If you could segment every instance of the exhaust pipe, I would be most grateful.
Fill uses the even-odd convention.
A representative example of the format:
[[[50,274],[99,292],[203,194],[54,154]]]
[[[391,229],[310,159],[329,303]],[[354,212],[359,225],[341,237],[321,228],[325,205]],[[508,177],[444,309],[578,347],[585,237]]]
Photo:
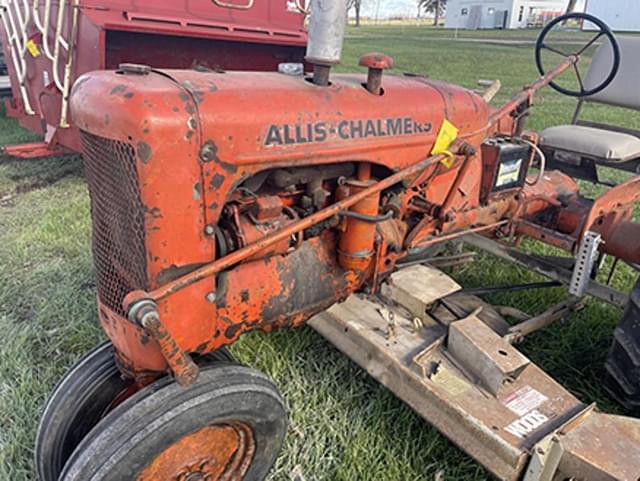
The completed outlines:
[[[314,66],[313,83],[320,86],[329,86],[330,67],[340,63],[347,18],[347,0],[312,0],[309,26],[307,50],[305,59]]]

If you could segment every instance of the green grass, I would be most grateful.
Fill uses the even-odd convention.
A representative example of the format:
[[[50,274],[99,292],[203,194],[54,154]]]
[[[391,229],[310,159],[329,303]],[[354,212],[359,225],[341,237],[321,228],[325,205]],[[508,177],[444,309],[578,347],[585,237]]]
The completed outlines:
[[[535,41],[541,30],[537,29],[517,29],[509,30],[487,29],[478,30],[452,29],[446,29],[442,27],[435,28],[427,23],[419,25],[409,23],[396,25],[390,24],[384,25],[364,24],[360,27],[351,27],[347,35],[348,38],[363,36],[383,36],[389,38],[409,37],[455,39],[476,39],[480,38],[491,39],[497,38],[503,40],[526,40]],[[593,33],[586,31],[568,30],[552,32],[554,37],[572,41],[576,41],[592,37]]]
[[[57,380],[74,360],[105,337],[97,326],[94,299],[94,275],[89,248],[90,232],[89,201],[79,158],[0,162],[0,331],[3,337],[0,347],[0,480],[33,481],[32,450],[37,421],[45,398]],[[432,480],[441,469],[446,480],[490,480],[490,476],[392,395],[312,331],[306,328],[267,335],[251,333],[231,348],[242,361],[271,375],[282,390],[289,408],[291,425],[284,450],[271,479],[289,481],[294,470],[308,480]],[[452,33],[411,26],[381,27],[369,26],[350,30],[340,71],[357,71],[357,57],[364,52],[380,50],[396,57],[397,72],[418,72],[473,88],[479,78],[502,80],[504,87],[494,105],[505,99],[536,77],[531,45],[502,45],[436,40]],[[592,300],[567,326],[559,324],[530,337],[523,345],[524,352],[586,402],[597,402],[605,409],[622,412],[600,387],[602,366],[620,310]],[[513,283],[537,279],[535,275],[482,256],[478,262],[454,274],[467,287]],[[569,120],[576,102],[546,89],[528,125],[535,129]],[[562,289],[491,296],[492,303],[513,305],[536,314],[561,298]],[[622,110],[600,107],[589,107],[587,117],[640,128],[640,118]],[[12,143],[30,139],[12,120],[0,118],[0,143]],[[635,279],[631,269],[620,269],[613,284],[628,291]],[[519,32],[463,32],[464,36],[510,37],[532,34]],[[527,244],[531,249],[540,250],[539,245]]]

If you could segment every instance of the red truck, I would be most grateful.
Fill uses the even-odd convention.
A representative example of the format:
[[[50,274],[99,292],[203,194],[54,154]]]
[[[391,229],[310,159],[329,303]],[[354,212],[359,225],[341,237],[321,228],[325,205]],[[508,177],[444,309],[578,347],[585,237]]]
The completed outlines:
[[[307,36],[304,26],[306,11],[302,0],[184,0],[168,2],[120,0],[101,1],[93,0],[1,0],[0,5],[0,38],[11,84],[12,97],[6,100],[6,115],[16,118],[23,127],[43,137],[43,142],[4,147],[3,154],[20,157],[35,157],[68,150],[80,151],[79,135],[68,112],[68,101],[74,81],[82,74],[93,70],[116,69],[121,63],[146,64],[156,69],[173,68],[191,68],[205,70],[254,70],[275,71],[280,63],[303,63]]]

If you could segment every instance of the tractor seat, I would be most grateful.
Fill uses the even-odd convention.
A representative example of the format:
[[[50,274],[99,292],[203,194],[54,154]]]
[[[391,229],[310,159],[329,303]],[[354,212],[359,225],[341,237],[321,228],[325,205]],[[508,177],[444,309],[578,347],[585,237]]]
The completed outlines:
[[[542,131],[540,135],[540,145],[546,156],[547,168],[560,170],[575,178],[605,184],[599,179],[598,166],[605,166],[632,173],[640,173],[640,131],[623,126],[610,125],[605,123],[578,119],[584,105],[594,103],[640,112],[640,90],[637,85],[640,74],[640,36],[617,36],[620,52],[620,67],[612,82],[601,91],[580,99],[573,116],[572,125],[564,125],[554,126]],[[610,71],[613,59],[613,50],[609,42],[602,42],[594,54],[584,78],[584,87],[588,90],[600,84]]]
[[[545,129],[540,134],[540,144],[545,148],[574,153],[611,162],[625,162],[640,157],[640,138],[625,133],[579,125],[561,125]]]

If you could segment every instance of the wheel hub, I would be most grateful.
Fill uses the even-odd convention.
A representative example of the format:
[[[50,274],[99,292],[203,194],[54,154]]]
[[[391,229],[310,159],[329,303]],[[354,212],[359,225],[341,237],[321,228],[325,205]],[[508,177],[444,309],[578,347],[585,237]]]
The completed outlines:
[[[167,448],[154,459],[143,471],[138,477],[136,481],[240,481],[246,473],[253,457],[255,449],[255,443],[251,429],[243,423],[232,423],[215,425],[203,428],[182,438]]]

